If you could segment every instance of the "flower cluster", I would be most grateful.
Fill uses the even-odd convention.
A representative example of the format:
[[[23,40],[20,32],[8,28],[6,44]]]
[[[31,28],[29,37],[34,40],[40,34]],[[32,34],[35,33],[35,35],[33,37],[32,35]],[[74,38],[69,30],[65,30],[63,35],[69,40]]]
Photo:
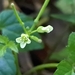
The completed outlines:
[[[22,33],[21,36],[21,37],[16,38],[16,42],[19,43],[20,43],[20,47],[23,48],[27,45],[25,44],[30,44],[31,42],[30,38],[36,41],[37,42],[41,43],[43,41],[35,36],[31,35],[31,36],[27,34]],[[40,33],[44,33],[44,32],[48,33],[52,31],[53,29],[53,27],[49,25],[45,27],[41,26],[39,26],[36,30],[36,32]]]

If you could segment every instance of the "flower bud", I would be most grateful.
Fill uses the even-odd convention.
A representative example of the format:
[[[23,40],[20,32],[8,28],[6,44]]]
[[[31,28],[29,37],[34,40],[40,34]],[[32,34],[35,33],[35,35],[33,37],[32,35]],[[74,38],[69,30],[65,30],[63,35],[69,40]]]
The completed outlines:
[[[42,33],[46,32],[47,33],[51,32],[53,29],[54,28],[50,25],[46,26],[47,27],[40,26],[37,28],[37,32]]]
[[[31,38],[32,39],[37,42],[41,43],[42,41],[42,40],[35,36],[30,36]]]

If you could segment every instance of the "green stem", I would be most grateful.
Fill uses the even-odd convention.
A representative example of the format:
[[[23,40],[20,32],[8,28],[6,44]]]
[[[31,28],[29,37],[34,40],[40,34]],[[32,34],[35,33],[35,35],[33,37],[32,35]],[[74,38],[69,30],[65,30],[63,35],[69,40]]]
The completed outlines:
[[[29,34],[32,34],[38,31],[36,30],[33,31]]]
[[[17,75],[22,75],[20,70],[18,61],[18,57],[17,53],[14,52],[15,61],[17,69]]]
[[[24,25],[24,21],[23,23],[20,17],[19,18],[18,12],[17,12],[13,3],[11,3],[12,8],[17,19],[22,27],[25,33],[26,31],[27,33],[25,26]]]
[[[31,32],[35,27],[35,26],[38,22],[40,18],[44,12],[50,0],[45,0],[45,1],[39,13],[34,21],[34,23],[30,30]]]
[[[38,70],[40,70],[46,68],[50,68],[57,67],[58,63],[50,63],[48,64],[44,64],[34,67],[26,73],[23,75],[29,75],[37,71]]]

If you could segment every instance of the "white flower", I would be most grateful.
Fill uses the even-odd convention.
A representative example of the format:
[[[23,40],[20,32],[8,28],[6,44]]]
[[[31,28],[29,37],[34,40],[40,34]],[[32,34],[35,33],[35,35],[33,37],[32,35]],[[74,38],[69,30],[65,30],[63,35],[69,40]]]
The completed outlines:
[[[20,43],[20,47],[23,48],[27,45],[25,44],[30,44],[31,42],[31,40],[30,40],[28,35],[23,33],[22,32],[21,37],[16,38],[16,42],[19,43]]]
[[[54,28],[50,25],[46,26],[47,27],[40,26],[37,28],[37,32],[42,33],[46,32],[47,33],[51,32],[53,29]]]

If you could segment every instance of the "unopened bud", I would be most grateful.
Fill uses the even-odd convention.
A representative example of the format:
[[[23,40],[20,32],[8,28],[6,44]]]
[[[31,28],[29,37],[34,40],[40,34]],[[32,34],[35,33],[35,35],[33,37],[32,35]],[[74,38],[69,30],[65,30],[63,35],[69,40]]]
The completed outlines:
[[[37,32],[42,33],[47,32],[45,33],[50,33],[53,29],[54,28],[50,25],[46,26],[47,27],[40,26],[37,28]]]
[[[41,43],[42,41],[42,40],[35,36],[31,36],[31,40],[32,39],[37,42]]]

